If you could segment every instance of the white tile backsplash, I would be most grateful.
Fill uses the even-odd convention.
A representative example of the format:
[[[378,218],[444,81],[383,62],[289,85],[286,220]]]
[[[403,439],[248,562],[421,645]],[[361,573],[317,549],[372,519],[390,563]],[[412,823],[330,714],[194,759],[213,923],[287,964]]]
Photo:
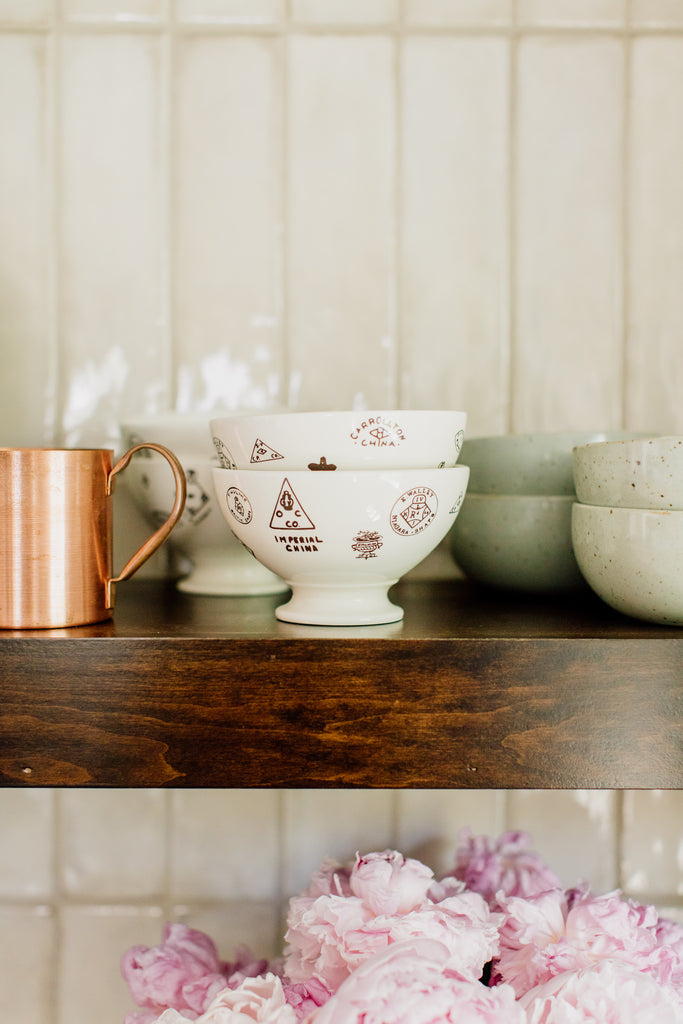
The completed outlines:
[[[389,36],[324,36],[294,35],[289,42],[287,82],[289,101],[285,158],[286,200],[286,229],[289,237],[286,294],[290,384],[297,407],[304,409],[397,407],[398,340],[396,334],[396,185],[392,170],[396,154],[395,43]]]
[[[38,445],[52,442],[56,427],[57,351],[53,301],[54,269],[51,258],[54,241],[51,231],[54,171],[49,141],[53,131],[53,99],[49,93],[53,72],[53,48],[43,34],[0,33],[0,131],[3,141],[0,163],[0,239],[0,344],[3,356],[2,377],[2,445]],[[17,94],[24,102],[17,104]]]
[[[679,284],[683,270],[683,181],[675,169],[683,157],[683,125],[671,97],[683,95],[683,37],[637,37],[632,44],[628,150],[628,203],[629,225],[627,313],[629,326],[625,352],[628,369],[626,399],[628,421],[641,429],[674,433],[683,431],[681,333],[683,329],[683,298]]]
[[[60,51],[59,225],[60,337],[63,441],[69,446],[90,445],[107,446],[118,439],[118,421],[124,411],[150,411],[170,400],[170,362],[168,304],[167,182],[164,174],[167,121],[163,86],[164,54],[161,41],[154,35],[78,34],[64,36]]]
[[[118,420],[126,414],[176,408],[208,412],[214,407],[458,406],[469,413],[469,432],[607,426],[682,431],[683,227],[683,13],[675,0],[371,0],[0,0],[0,346],[0,444],[119,444]],[[439,873],[450,868],[460,827],[490,834],[522,827],[569,885],[585,875],[597,890],[617,886],[683,915],[683,810],[680,793],[432,791],[64,791],[0,790],[0,963],[20,984],[0,987],[0,1017],[28,1024],[120,1024],[130,1001],[117,966],[124,948],[158,942],[165,919],[184,920],[215,935],[226,958],[242,940],[264,956],[280,951],[283,907],[325,857],[393,846],[424,859]],[[123,492],[117,499],[117,557],[122,561],[148,531]]]
[[[176,172],[173,208],[175,224],[174,303],[174,347],[177,387],[173,404],[179,409],[211,411],[216,408],[267,408],[280,401],[284,386],[283,318],[281,277],[282,255],[282,184],[280,175],[282,110],[278,84],[282,61],[282,43],[269,37],[189,35],[179,41],[176,60],[178,90],[173,149]]]
[[[401,145],[400,248],[401,402],[411,408],[465,408],[470,434],[504,432],[508,417],[510,275],[509,270],[509,96],[510,44],[505,38],[437,37],[415,36],[404,41],[400,72],[402,104]]]
[[[54,12],[55,0],[0,0],[0,26],[6,25],[10,27],[37,27],[49,24]]]
[[[622,44],[614,38],[560,38],[546,35],[523,38],[518,45],[514,186],[514,245],[515,265],[513,337],[512,427],[519,431],[610,428],[621,426],[623,385],[623,186],[622,181],[624,117],[623,102],[624,53]]]
[[[166,12],[168,0],[60,0],[60,13],[66,21],[94,23],[138,24],[160,23]]]
[[[175,900],[219,899],[242,900],[275,900],[278,895],[278,869],[277,865],[279,810],[279,796],[276,791],[262,790],[193,791],[176,791],[172,795],[172,827],[170,841],[170,890]]]
[[[166,850],[167,846],[166,819],[167,794],[160,790],[146,790],[134,791],[73,789],[59,794],[61,845],[61,885],[68,895],[82,899],[130,899],[163,893],[167,886]]]
[[[48,907],[39,905],[34,907],[0,907],[0,961],[2,965],[3,983],[0,987],[0,1019],[20,1021],[24,1024],[44,1024],[55,1020],[54,1006],[57,972],[57,930],[54,915]]]
[[[0,789],[0,900],[6,898],[17,898],[29,900],[46,899],[51,896],[55,882],[56,851],[53,841],[55,834],[55,817],[53,796],[46,790]]]

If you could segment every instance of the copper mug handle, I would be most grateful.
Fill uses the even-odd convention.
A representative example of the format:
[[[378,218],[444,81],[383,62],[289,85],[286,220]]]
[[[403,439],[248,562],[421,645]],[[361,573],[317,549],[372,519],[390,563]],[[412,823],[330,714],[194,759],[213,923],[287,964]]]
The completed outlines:
[[[184,509],[186,498],[186,478],[182,466],[176,457],[167,447],[151,442],[144,442],[134,446],[125,453],[110,471],[107,478],[106,489],[107,496],[112,496],[114,487],[114,477],[128,466],[134,454],[142,449],[150,449],[159,453],[166,459],[172,470],[176,486],[175,501],[167,519],[143,545],[130,558],[118,576],[106,579],[106,607],[111,610],[114,600],[114,585],[131,577],[137,570],[164,542],[180,519]]]

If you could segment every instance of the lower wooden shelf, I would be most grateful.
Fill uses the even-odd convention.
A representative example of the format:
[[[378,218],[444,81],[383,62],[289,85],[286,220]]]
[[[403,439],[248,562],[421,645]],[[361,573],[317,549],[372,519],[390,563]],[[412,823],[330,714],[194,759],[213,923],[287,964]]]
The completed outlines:
[[[405,621],[390,626],[335,628],[295,626],[277,622],[273,611],[284,597],[219,598],[183,596],[173,585],[146,581],[121,585],[112,622],[65,630],[0,632],[0,784],[7,786],[370,787],[571,788],[683,788],[683,629],[651,626],[619,616],[588,592],[566,598],[527,598],[490,592],[456,581],[399,583],[391,595],[405,610]]]

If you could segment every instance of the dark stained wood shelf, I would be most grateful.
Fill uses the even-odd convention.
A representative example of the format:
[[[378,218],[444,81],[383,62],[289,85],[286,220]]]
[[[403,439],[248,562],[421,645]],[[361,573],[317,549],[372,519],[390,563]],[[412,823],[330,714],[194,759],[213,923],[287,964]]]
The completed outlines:
[[[638,623],[612,611],[588,591],[568,597],[531,598],[480,589],[460,580],[426,582],[403,580],[391,595],[406,611],[402,624],[353,628],[292,626],[275,620],[274,609],[286,597],[217,598],[182,595],[170,583],[132,582],[120,586],[112,622],[63,630],[0,632],[0,784],[7,786],[266,787],[683,788],[683,629]]]

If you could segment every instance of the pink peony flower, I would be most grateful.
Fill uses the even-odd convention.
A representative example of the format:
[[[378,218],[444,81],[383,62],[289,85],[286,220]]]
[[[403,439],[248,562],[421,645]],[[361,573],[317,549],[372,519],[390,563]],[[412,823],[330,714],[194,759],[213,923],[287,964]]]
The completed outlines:
[[[137,1005],[158,1012],[170,1006],[185,1013],[185,1018],[194,1019],[226,983],[215,945],[208,935],[181,924],[169,923],[164,927],[161,945],[154,947],[135,946],[125,953],[121,962],[122,974]]]
[[[493,979],[510,982],[520,998],[530,989],[561,973],[592,966],[602,960],[618,960],[650,975],[659,983],[669,983],[679,958],[674,950],[660,944],[657,933],[659,919],[655,910],[623,899],[617,892],[596,897],[586,893],[572,903],[561,889],[528,897],[501,897],[504,919],[500,932],[500,953],[494,966]]]
[[[298,1021],[301,1021],[309,1015],[318,1007],[323,1005],[330,997],[331,993],[324,984],[317,979],[313,978],[306,982],[290,983],[284,982],[284,990],[287,1003],[291,1006],[295,1013]]]
[[[532,849],[530,837],[522,831],[507,831],[495,840],[485,836],[474,837],[468,828],[461,831],[453,875],[470,890],[480,893],[490,905],[496,905],[496,895],[500,890],[507,896],[528,896],[547,890],[561,887],[560,880]]]
[[[352,867],[344,865],[333,859],[325,859],[320,868],[312,874],[310,885],[301,895],[305,896],[316,897],[320,895],[332,895],[347,896],[351,894],[349,881]]]
[[[504,984],[492,990],[478,982],[466,981],[447,970],[451,950],[439,943],[428,939],[418,938],[393,945],[367,961],[348,977],[332,997],[306,1020],[305,1024],[404,1024],[527,1024],[522,1008],[515,1002],[513,990]]]
[[[388,853],[359,859],[350,879],[351,889],[360,894],[344,897],[329,895],[297,897],[291,900],[286,939],[288,946],[284,969],[286,976],[294,983],[317,977],[331,993],[365,961],[393,943],[417,936],[437,939],[451,951],[451,967],[465,977],[475,980],[481,976],[484,966],[498,950],[497,928],[500,917],[492,914],[482,897],[476,893],[459,892],[436,903],[425,895],[429,881],[426,871],[418,871],[409,860]],[[393,908],[393,912],[379,912],[382,907]]]
[[[225,988],[215,997],[202,1015],[197,1018],[197,1024],[248,1024],[253,1021],[259,1024],[297,1024],[297,1018],[293,1009],[286,1002],[281,979],[271,972],[262,977],[244,979],[236,989]],[[157,1019],[155,1024],[184,1024],[186,1018],[175,1009],[167,1009]]]
[[[683,1005],[671,989],[630,965],[615,960],[604,960],[592,966],[560,974],[545,983],[530,990],[519,1002],[526,1011],[528,1024],[683,1024]]]
[[[361,857],[358,853],[350,877],[350,888],[352,893],[362,899],[374,914],[404,914],[424,904],[434,873],[420,861],[405,857],[396,851],[386,850],[381,853],[371,853]]]
[[[268,968],[267,960],[256,960],[246,945],[238,948],[235,963],[224,963],[220,960],[213,940],[206,934],[179,923],[168,923],[163,930],[161,944],[155,947],[136,946],[126,951],[121,962],[121,970],[134,1001],[146,1010],[132,1012],[126,1015],[125,1024],[149,1024],[166,1008],[173,1008],[186,1019],[194,1020],[207,1008],[218,993],[228,985],[235,988],[245,977],[257,975]]]

